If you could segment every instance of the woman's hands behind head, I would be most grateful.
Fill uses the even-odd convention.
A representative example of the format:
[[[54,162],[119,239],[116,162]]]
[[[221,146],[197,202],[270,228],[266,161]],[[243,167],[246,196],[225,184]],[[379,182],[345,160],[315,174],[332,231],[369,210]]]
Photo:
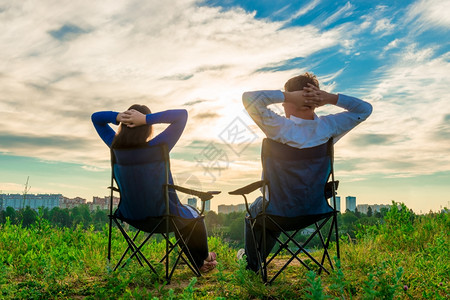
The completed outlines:
[[[135,127],[139,126],[146,125],[146,115],[136,110],[132,109],[118,114],[117,119],[117,121],[122,123],[128,127],[132,128]]]

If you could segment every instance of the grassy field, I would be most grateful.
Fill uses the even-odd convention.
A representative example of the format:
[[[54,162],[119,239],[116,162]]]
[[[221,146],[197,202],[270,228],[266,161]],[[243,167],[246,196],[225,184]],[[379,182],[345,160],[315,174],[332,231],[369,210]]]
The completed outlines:
[[[332,274],[319,276],[314,272],[294,264],[270,286],[265,286],[257,275],[245,269],[245,264],[236,260],[236,249],[231,248],[219,237],[209,237],[210,250],[217,252],[219,264],[217,270],[196,279],[184,265],[177,269],[170,285],[161,282],[147,269],[133,262],[116,272],[112,272],[106,262],[107,242],[107,226],[103,231],[85,230],[80,226],[74,229],[52,227],[44,220],[39,220],[28,229],[8,222],[0,226],[0,298],[5,299],[157,299],[450,299],[449,284],[450,264],[449,242],[450,217],[448,213],[432,214],[416,216],[403,205],[392,207],[381,225],[361,227],[355,241],[343,236],[341,242],[341,261],[336,262],[338,267]],[[149,244],[145,251],[149,256],[162,254],[164,246],[160,243],[155,242]],[[119,238],[119,233],[115,230],[113,244],[117,258],[124,243]]]

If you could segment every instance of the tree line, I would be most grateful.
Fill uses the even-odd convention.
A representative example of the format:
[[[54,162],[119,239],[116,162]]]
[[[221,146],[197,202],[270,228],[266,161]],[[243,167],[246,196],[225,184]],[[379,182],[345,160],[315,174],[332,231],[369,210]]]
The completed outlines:
[[[7,207],[5,211],[0,211],[0,223],[5,223],[7,219],[13,224],[21,224],[22,227],[28,227],[44,219],[51,225],[57,227],[62,227],[75,228],[80,225],[86,228],[93,226],[94,230],[101,230],[109,223],[108,210],[97,209],[91,212],[88,205],[83,204],[70,209],[63,209],[56,207],[51,209],[45,208],[40,208],[37,212],[29,207],[15,211],[12,207]],[[209,236],[220,236],[232,246],[238,248],[243,247],[244,243],[244,228],[246,212],[234,212],[227,214],[218,214],[212,210],[205,213],[205,221]],[[356,232],[363,226],[369,226],[382,223],[388,209],[383,208],[378,212],[373,212],[370,208],[366,214],[357,211],[353,212],[348,210],[344,213],[338,215],[339,233],[340,236],[345,235],[352,239],[356,238]],[[311,245],[314,246],[320,242],[313,240]],[[298,239],[302,240],[301,235]]]
[[[40,220],[47,220],[51,226],[74,228],[81,225],[87,228],[93,225],[95,230],[101,230],[108,221],[108,211],[98,209],[94,211],[90,211],[88,204],[82,204],[71,209],[55,207],[51,209],[47,208],[40,208],[36,211],[27,206],[26,208],[18,210],[8,206],[4,211],[0,211],[0,223],[5,223],[7,219],[13,224],[20,224],[24,227],[28,227],[34,224]]]

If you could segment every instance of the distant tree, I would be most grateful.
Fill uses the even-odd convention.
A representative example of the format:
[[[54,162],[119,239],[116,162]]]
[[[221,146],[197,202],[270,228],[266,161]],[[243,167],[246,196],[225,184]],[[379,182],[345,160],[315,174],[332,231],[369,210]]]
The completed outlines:
[[[241,212],[233,212],[226,214],[224,214],[223,224],[226,225],[230,225],[234,220],[238,219],[242,219],[242,221],[245,217],[245,213],[247,213],[243,211]]]
[[[55,207],[50,211],[51,218],[50,220],[52,224],[61,227],[70,227],[71,223],[71,222],[68,209],[60,209],[59,207]]]
[[[213,211],[208,211],[205,215],[205,221],[207,228],[214,228],[218,226],[219,224],[219,218],[217,214]]]
[[[229,238],[238,242],[239,242],[240,245],[244,239],[244,218],[237,218],[233,220],[228,229],[228,236]]]
[[[101,210],[97,207],[96,211],[94,212],[93,213],[92,222],[93,220],[94,225],[96,230],[100,230],[108,221],[108,217],[106,211],[102,210]]]
[[[389,210],[389,208],[383,207],[380,209],[380,212],[381,218],[384,218],[388,212]]]
[[[355,231],[356,229],[355,224],[358,219],[358,218],[354,212],[350,211],[346,211],[346,213],[342,214],[341,218],[342,222],[343,223],[339,224],[341,232],[349,234],[352,238],[355,237]]]
[[[71,226],[75,227],[79,224],[82,224],[83,222],[83,217],[81,214],[79,206],[74,206],[76,207],[72,208],[70,212]]]
[[[367,211],[367,215],[368,217],[372,217],[373,213],[371,206],[369,206]]]
[[[86,229],[91,223],[92,222],[91,213],[87,204],[83,204],[79,206],[80,216],[81,214],[83,221],[83,223],[85,226]]]
[[[36,222],[38,216],[36,212],[37,211],[32,210],[28,205],[25,209],[21,210],[22,223],[22,227],[29,227]]]
[[[50,211],[48,207],[41,207],[40,206],[38,215],[44,219],[49,220],[50,220],[51,216]]]
[[[12,224],[16,224],[17,222],[17,215],[15,209],[12,207],[8,206],[6,209],[5,214],[5,220],[8,216],[11,223]]]

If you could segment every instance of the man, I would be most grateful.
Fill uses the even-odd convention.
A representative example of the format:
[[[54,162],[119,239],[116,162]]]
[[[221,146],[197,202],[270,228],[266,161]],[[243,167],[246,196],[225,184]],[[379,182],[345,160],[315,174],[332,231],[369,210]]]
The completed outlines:
[[[326,143],[332,136],[335,142],[357,125],[367,119],[372,111],[372,105],[362,100],[340,94],[333,94],[319,89],[319,84],[315,75],[308,73],[288,79],[285,85],[285,92],[277,91],[264,91],[244,92],[243,97],[243,103],[250,116],[266,135],[270,139],[299,149],[314,147]],[[257,271],[259,267],[253,241],[250,235],[250,224],[246,221],[245,240],[245,254],[242,248],[238,253],[239,258],[246,254],[249,269]],[[337,114],[332,114],[318,117],[315,113],[315,109],[326,104],[335,105],[345,110]],[[255,216],[262,211],[263,198],[259,197],[250,207],[251,214]],[[281,116],[270,110],[268,106],[277,103],[282,103],[285,113],[285,117]],[[267,235],[266,250],[270,251],[275,243],[275,239]],[[257,239],[262,234],[255,228]]]

